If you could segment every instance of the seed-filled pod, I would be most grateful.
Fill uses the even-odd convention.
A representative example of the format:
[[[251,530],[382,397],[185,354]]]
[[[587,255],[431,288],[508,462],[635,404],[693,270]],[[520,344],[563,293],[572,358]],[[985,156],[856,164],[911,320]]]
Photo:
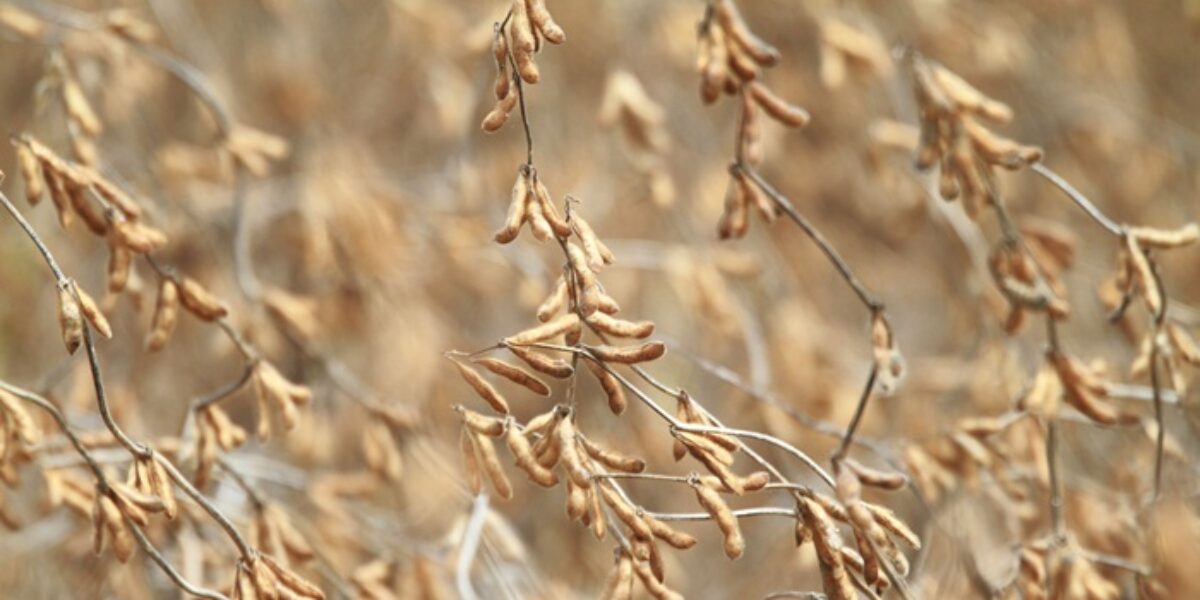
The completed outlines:
[[[855,473],[863,485],[889,490],[897,490],[903,488],[909,480],[903,473],[892,471],[885,471],[868,467],[850,458],[844,458],[842,464]]]
[[[1000,123],[1005,123],[1011,120],[1013,116],[1013,110],[1005,104],[991,99],[957,75],[939,64],[933,63],[932,68],[933,78],[946,96],[954,102],[961,109],[981,115]]]
[[[537,319],[542,322],[548,321],[560,312],[565,305],[569,297],[567,284],[564,276],[559,276],[556,280],[553,289],[548,297],[539,306],[536,312]]]
[[[599,272],[604,266],[615,263],[615,256],[607,246],[601,241],[587,221],[575,214],[573,221],[587,259],[588,265],[593,272]]]
[[[493,489],[500,498],[507,500],[513,498],[513,490],[500,462],[492,439],[482,435],[472,434],[482,465],[483,470],[492,484]]]
[[[184,308],[200,319],[211,322],[224,317],[228,314],[228,310],[223,302],[194,280],[189,277],[184,277],[178,284],[179,299]]]
[[[589,325],[602,332],[617,337],[643,339],[653,334],[655,326],[652,321],[642,321],[634,322],[612,317],[599,310],[585,317]]]
[[[666,542],[673,547],[682,550],[686,550],[696,545],[697,539],[687,533],[681,532],[654,518],[649,515],[643,514],[642,517],[652,532],[654,536]]]
[[[716,15],[723,29],[729,34],[739,47],[752,57],[756,62],[765,67],[771,67],[780,60],[781,56],[778,50],[752,33],[732,0],[720,0],[716,5]]]
[[[842,553],[843,543],[836,525],[822,506],[810,498],[801,498],[802,513],[807,527],[812,531],[814,544],[821,567],[825,591],[829,598],[840,600],[852,600],[858,596],[849,575],[846,570],[845,559]]]
[[[508,350],[535,370],[550,376],[561,379],[569,378],[574,372],[574,368],[566,361],[552,358],[538,352],[518,346],[507,346]]]
[[[889,509],[876,505],[863,502],[864,506],[870,511],[875,521],[894,536],[902,540],[913,549],[920,549],[922,545],[919,537],[902,521]]]
[[[150,332],[146,336],[145,345],[147,352],[157,352],[165,346],[175,328],[175,323],[179,315],[179,294],[175,287],[175,283],[164,276],[162,282],[158,288],[158,299],[155,303],[154,317],[151,321]]]
[[[617,471],[632,473],[640,473],[644,471],[646,466],[645,461],[637,457],[623,455],[615,451],[603,448],[586,438],[581,436],[579,439],[588,455],[607,467]]]
[[[654,574],[649,566],[642,562],[636,562],[634,565],[635,572],[638,576],[647,592],[656,600],[683,600],[684,596],[666,587]]]
[[[532,23],[547,41],[554,44],[561,44],[566,41],[565,34],[562,29],[553,19],[545,5],[545,0],[529,0],[528,10],[529,18]]]
[[[724,550],[726,555],[731,559],[738,559],[745,550],[745,542],[742,536],[738,522],[732,511],[716,491],[706,486],[697,483],[692,485],[698,501],[704,510],[710,514],[721,530],[725,537]]]
[[[68,114],[72,121],[79,125],[88,136],[95,137],[101,133],[103,128],[100,120],[74,77],[64,72],[62,78],[62,90],[63,101]]]
[[[808,112],[802,108],[791,104],[776,95],[762,83],[756,81],[748,84],[748,90],[752,95],[755,101],[773,118],[785,125],[792,127],[798,127],[806,125],[811,118]]]
[[[167,244],[167,236],[160,231],[136,221],[124,220],[118,220],[113,225],[114,239],[121,245],[138,254],[146,254],[159,250]]]
[[[475,437],[468,428],[463,428],[460,434],[460,451],[463,459],[464,469],[469,488],[473,495],[478,495],[482,489],[482,472],[479,463],[479,459],[474,439]]]
[[[113,333],[110,325],[107,319],[92,297],[76,284],[72,283],[74,291],[78,298],[80,310],[89,323],[105,338],[111,338]]]
[[[29,146],[23,143],[17,143],[15,147],[22,177],[24,181],[26,199],[31,206],[38,204],[46,189],[45,181],[40,163]]]
[[[518,103],[519,97],[518,93],[514,87],[507,90],[507,95],[499,99],[491,110],[485,117],[481,123],[481,129],[486,133],[493,133],[501,129]]]
[[[586,519],[588,514],[589,498],[589,491],[579,486],[572,480],[569,477],[566,481],[567,494],[566,509],[566,513],[570,520],[577,521]]]
[[[259,360],[254,368],[254,380],[256,393],[261,402],[273,404],[279,409],[282,420],[286,429],[290,430],[295,427],[298,417],[298,408],[306,404],[311,400],[312,394],[308,387],[291,382],[286,378],[269,362],[265,360]],[[267,418],[264,413],[261,418]]]
[[[498,437],[504,434],[506,428],[505,421],[495,417],[484,415],[461,406],[456,406],[455,410],[460,413],[464,425],[473,432],[492,437]]]
[[[604,589],[600,597],[603,600],[631,600],[634,570],[632,560],[628,553],[622,550],[618,555],[616,563],[607,581]]]
[[[513,57],[517,64],[518,72],[524,81],[531,84],[536,84],[540,78],[537,67],[533,60],[533,55],[537,48],[537,36],[530,21],[526,0],[513,0],[512,7],[512,14],[509,25],[512,41],[512,51]]]
[[[62,337],[69,354],[74,354],[83,340],[83,317],[78,303],[65,284],[59,287],[58,302],[58,318]]]
[[[527,218],[528,194],[528,182],[524,174],[519,174],[512,189],[510,203],[504,227],[494,233],[493,237],[495,241],[501,244],[506,244],[515,240]]]
[[[541,380],[532,374],[519,367],[494,358],[485,357],[474,359],[475,363],[483,366],[491,372],[526,388],[537,395],[550,396],[550,388]]]
[[[770,481],[770,474],[764,471],[757,471],[746,476],[737,478],[738,485],[733,487],[727,485],[721,478],[711,475],[704,475],[699,478],[701,483],[721,493],[738,493],[739,488],[741,493],[758,491],[764,489]]]
[[[578,450],[577,433],[573,421],[569,416],[560,421],[554,432],[556,436],[555,445],[559,450],[561,462],[573,482],[581,488],[587,489],[591,488],[591,474],[585,466],[583,459]]]
[[[455,358],[450,358],[458,370],[463,379],[470,385],[479,396],[483,399],[496,411],[503,414],[509,414],[509,406],[507,401],[483,376],[473,369]]]
[[[580,326],[579,316],[573,313],[566,313],[547,322],[520,332],[505,339],[506,344],[513,346],[526,345],[542,341],[567,332]]]
[[[743,186],[735,184],[727,191],[724,205],[724,209],[717,226],[718,234],[721,240],[743,237],[748,230],[748,210],[749,200],[746,195]]]
[[[1139,244],[1137,238],[1130,234],[1125,234],[1126,246],[1125,250],[1130,270],[1135,274],[1147,306],[1152,314],[1157,315],[1162,311],[1162,297],[1153,268],[1145,252]]]
[[[625,524],[636,537],[646,540],[653,538],[653,532],[635,507],[631,505],[618,493],[607,486],[601,484],[594,487],[600,492],[605,503],[610,507],[621,522]]]
[[[606,345],[591,346],[587,349],[598,358],[604,361],[625,364],[635,364],[655,360],[663,356],[666,352],[666,345],[660,341],[652,341],[636,346],[615,347]]]
[[[169,520],[174,519],[178,512],[178,504],[173,491],[173,484],[161,462],[161,458],[156,455],[149,462],[147,470],[148,482],[151,493],[159,497],[163,504],[164,516]]]
[[[118,244],[110,244],[109,249],[110,253],[106,268],[107,286],[108,291],[114,294],[122,292],[128,284],[132,265],[132,254],[129,249]]]
[[[534,178],[534,189],[535,199],[540,209],[541,213],[549,225],[555,236],[564,239],[568,238],[573,232],[572,228],[559,214],[553,203],[552,198],[546,187],[535,173]]]
[[[509,50],[506,36],[497,23],[494,28],[492,51],[497,68],[497,73],[494,85],[494,95],[496,100],[502,100],[507,97],[512,86],[508,69],[508,60]]]
[[[590,360],[585,360],[584,363],[600,384],[607,397],[610,410],[615,414],[619,415],[623,413],[627,405],[627,401],[620,383],[616,378],[603,367]]]
[[[505,435],[506,444],[513,455],[518,467],[525,471],[534,482],[544,487],[552,487],[557,484],[558,478],[555,473],[540,465],[537,461],[532,451],[532,447],[525,435],[514,426],[510,425]]]

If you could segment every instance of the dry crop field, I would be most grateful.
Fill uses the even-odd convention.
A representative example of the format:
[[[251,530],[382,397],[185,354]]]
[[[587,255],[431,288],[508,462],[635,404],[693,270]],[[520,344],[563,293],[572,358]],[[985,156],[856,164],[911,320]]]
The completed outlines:
[[[857,0],[0,0],[0,12],[0,294],[0,596],[5,598],[414,599],[926,598],[1091,599],[1200,597],[1200,403],[1194,382],[1200,362],[1200,4],[1192,0]]]

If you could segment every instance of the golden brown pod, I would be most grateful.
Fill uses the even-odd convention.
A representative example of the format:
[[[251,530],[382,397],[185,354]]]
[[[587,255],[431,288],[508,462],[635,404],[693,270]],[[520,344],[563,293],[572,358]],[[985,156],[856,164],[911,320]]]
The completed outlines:
[[[598,310],[585,318],[586,322],[592,327],[604,333],[617,337],[643,339],[653,334],[655,327],[654,323],[650,321],[642,321],[634,322],[616,318]]]
[[[78,299],[80,309],[83,315],[87,320],[100,334],[106,338],[111,338],[113,333],[110,325],[107,319],[94,300],[94,299],[75,283],[73,283],[74,291]]]
[[[482,435],[471,434],[481,460],[483,472],[487,475],[497,496],[508,501],[513,497],[513,489],[500,462],[492,439]]]
[[[69,354],[74,354],[83,340],[83,319],[79,305],[67,286],[69,284],[64,284],[59,287],[58,302],[58,318],[62,337]]]
[[[594,346],[589,346],[588,350],[601,361],[625,364],[635,364],[655,360],[663,356],[666,352],[666,345],[660,341],[652,341],[635,346],[615,347],[606,345]]]
[[[160,231],[136,221],[118,220],[113,225],[114,238],[117,243],[136,253],[143,254],[154,252],[165,246],[167,242],[167,236]]]
[[[491,372],[528,389],[535,394],[546,396],[550,396],[550,388],[541,380],[532,374],[519,367],[491,357],[473,359],[475,363],[483,366]]]
[[[565,34],[562,29],[553,19],[545,5],[545,0],[528,0],[528,9],[529,19],[547,41],[554,44],[561,44],[566,41]]]
[[[619,415],[623,413],[627,405],[627,401],[622,386],[618,380],[602,366],[590,360],[585,360],[584,363],[600,384],[607,397],[610,410],[615,414]]]
[[[559,276],[556,280],[553,289],[550,294],[539,306],[536,312],[536,316],[539,321],[544,322],[548,321],[561,311],[566,304],[569,296],[566,281],[563,276]]]
[[[748,90],[756,102],[773,118],[783,124],[792,127],[800,127],[806,125],[811,119],[809,113],[802,108],[791,104],[776,95],[762,83],[755,81],[747,85]]]
[[[31,206],[38,204],[46,190],[46,186],[40,163],[28,145],[18,142],[15,147],[23,181],[25,186],[25,196]]]
[[[559,359],[555,359],[530,349],[517,346],[507,346],[508,350],[527,364],[534,370],[559,379],[569,378],[575,372],[570,363]]]
[[[183,307],[197,317],[205,321],[213,321],[224,317],[228,314],[228,310],[222,301],[212,294],[197,282],[189,277],[184,277],[178,284],[179,298]]]
[[[552,487],[557,484],[558,479],[554,472],[540,465],[532,451],[532,447],[525,435],[514,426],[510,425],[505,435],[506,444],[513,455],[518,467],[525,471],[534,482],[544,487]]]
[[[738,559],[745,550],[745,542],[740,530],[737,519],[732,511],[716,491],[697,482],[692,487],[702,508],[712,516],[725,537],[724,550],[726,555],[731,559]]]
[[[496,411],[503,414],[509,414],[509,406],[507,400],[480,374],[469,366],[454,357],[449,357],[462,377],[474,390],[484,400]]]
[[[565,313],[559,317],[537,326],[522,331],[505,339],[506,344],[517,346],[526,345],[542,341],[567,332],[572,329],[578,328],[580,323],[578,315],[574,313]]]

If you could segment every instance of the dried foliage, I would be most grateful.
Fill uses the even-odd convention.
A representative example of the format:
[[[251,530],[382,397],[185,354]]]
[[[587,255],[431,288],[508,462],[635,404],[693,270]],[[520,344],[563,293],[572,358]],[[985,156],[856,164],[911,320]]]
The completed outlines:
[[[472,598],[1186,598],[1199,596],[1198,411],[1191,379],[1200,362],[1197,262],[1200,86],[1189,58],[1200,55],[1197,11],[1169,4],[940,2],[840,3],[514,1],[507,3],[94,2],[0,2],[0,108],[11,136],[0,154],[0,290],[0,548],[13,567],[0,570],[5,597],[198,597],[218,600]]]

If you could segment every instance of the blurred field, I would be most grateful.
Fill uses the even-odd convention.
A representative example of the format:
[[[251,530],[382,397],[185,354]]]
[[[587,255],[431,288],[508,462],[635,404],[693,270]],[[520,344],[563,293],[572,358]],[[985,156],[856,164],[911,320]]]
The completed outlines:
[[[400,598],[459,597],[454,570],[472,503],[460,468],[458,404],[483,407],[441,353],[477,350],[528,326],[563,263],[555,244],[493,244],[525,146],[517,116],[495,135],[481,133],[478,123],[492,106],[491,30],[509,5],[477,0],[209,0],[125,2],[11,3],[48,18],[127,7],[159,31],[154,43],[200,71],[239,123],[283,137],[291,150],[262,177],[246,177],[244,227],[252,272],[264,289],[285,291],[312,325],[300,328],[240,291],[234,261],[237,182],[218,155],[213,117],[190,91],[138,51],[70,26],[37,42],[0,25],[0,125],[11,134],[28,133],[66,157],[72,136],[48,74],[53,53],[63,52],[104,126],[95,142],[101,171],[133,193],[170,242],[155,257],[201,282],[230,306],[229,323],[289,378],[312,388],[296,429],[224,454],[260,495],[284,508],[317,555],[296,568],[333,597],[363,597],[350,575],[378,558],[393,566],[386,585]],[[1004,414],[1029,387],[1047,342],[1039,319],[1010,336],[1001,328],[1005,309],[985,264],[998,227],[988,215],[974,221],[936,195],[936,177],[915,171],[912,155],[877,141],[881,121],[918,122],[909,67],[900,59],[884,74],[851,69],[837,88],[821,78],[821,24],[837,18],[875,32],[898,59],[911,49],[940,62],[1016,112],[1001,134],[1044,148],[1046,162],[1117,221],[1172,228],[1200,219],[1200,18],[1194,2],[912,0],[841,2],[741,1],[753,31],[779,48],[784,59],[764,76],[772,88],[814,115],[810,126],[794,131],[765,120],[763,174],[820,228],[886,306],[909,372],[898,393],[873,401],[859,433],[897,465],[909,444],[935,440],[963,417]],[[526,87],[534,163],[556,200],[569,193],[618,258],[602,277],[626,316],[652,320],[671,352],[650,367],[657,378],[689,391],[731,426],[772,434],[825,461],[854,410],[871,358],[869,320],[817,248],[791,223],[754,221],[743,240],[716,240],[734,142],[737,101],[701,104],[695,67],[700,0],[548,1],[568,40],[539,53],[542,82]],[[1153,409],[1148,401],[1118,401],[1152,426],[1103,428],[1069,419],[1062,423],[1059,460],[1068,526],[1086,548],[1149,567],[1174,599],[1200,596],[1197,453],[1200,416],[1193,393],[1165,410],[1171,442],[1160,503],[1144,511],[1154,475]],[[222,330],[185,314],[162,352],[144,351],[158,287],[152,270],[138,259],[128,290],[111,301],[114,336],[97,347],[116,418],[135,437],[171,446],[186,430],[189,402],[239,378],[245,361]],[[42,470],[66,466],[88,476],[47,419],[46,437],[0,500],[21,527],[0,532],[0,596],[11,598],[170,598],[181,594],[140,552],[126,565],[92,553],[88,519],[47,502]],[[1050,523],[1043,494],[1018,511],[982,468],[924,502],[908,491],[867,494],[897,511],[924,540],[908,579],[920,598],[983,597],[1013,580],[1018,544],[1043,535]],[[545,491],[513,473],[514,500],[489,500],[496,513],[469,575],[480,598],[596,598],[612,566],[612,540],[601,542],[564,515],[562,486]],[[7,216],[0,220],[0,380],[44,394],[63,408],[78,431],[102,432],[86,358],[62,353],[53,280],[30,242]],[[1146,389],[1147,379],[1128,375],[1140,341],[1110,323],[1096,290],[1113,271],[1119,245],[1044,180],[1026,170],[999,174],[1015,220],[1064,226],[1077,240],[1074,265],[1063,275],[1072,314],[1057,330],[1071,355],[1106,362],[1109,378]],[[744,518],[747,553],[736,562],[722,555],[720,534],[709,522],[679,526],[701,540],[693,550],[666,552],[667,583],[689,598],[760,598],[774,591],[821,589],[813,546],[796,551],[790,521]],[[106,243],[78,223],[64,232],[49,201],[29,207],[12,145],[0,144],[1,190],[20,207],[69,274],[100,300],[105,288]],[[614,418],[594,380],[579,377],[579,412],[589,437],[645,458],[652,472],[686,474],[700,467],[672,461],[667,429],[642,405]],[[148,528],[165,555],[207,588],[228,588],[236,554],[211,521],[192,515]],[[600,117],[610,73],[631,73],[665,112],[663,151],[649,158]],[[1200,325],[1200,251],[1194,246],[1158,254],[1173,321],[1194,333]],[[370,475],[361,447],[381,420],[362,399],[401,415],[402,425],[382,429],[404,460],[397,477]],[[244,530],[255,520],[253,500],[219,468],[204,491]],[[655,512],[696,511],[693,496],[663,483],[632,481],[627,488]],[[562,400],[567,386],[556,383],[551,398],[509,393],[513,413],[524,420]],[[233,420],[252,432],[257,417],[249,386],[223,402]],[[1137,597],[1137,580],[1120,568],[1101,567],[1127,598]],[[129,459],[110,442],[97,451],[121,479]],[[769,447],[763,451],[799,483],[817,480]],[[726,367],[760,398],[714,375],[708,363]],[[788,413],[837,426],[820,434]],[[1140,335],[1149,325],[1140,307],[1129,326]]]

